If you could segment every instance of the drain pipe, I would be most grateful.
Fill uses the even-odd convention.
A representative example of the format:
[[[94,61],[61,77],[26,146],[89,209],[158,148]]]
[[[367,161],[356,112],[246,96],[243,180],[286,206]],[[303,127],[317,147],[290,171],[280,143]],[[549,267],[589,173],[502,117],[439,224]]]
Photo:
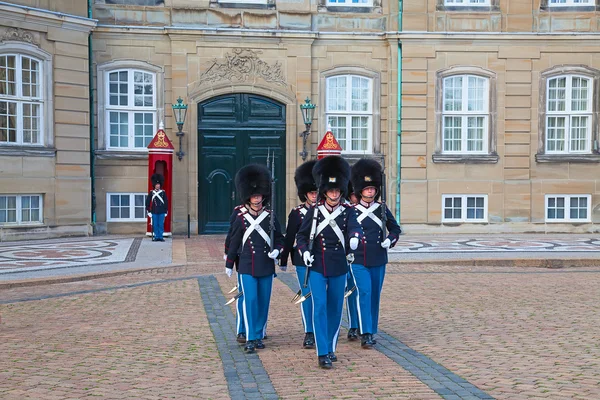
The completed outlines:
[[[95,180],[95,152],[94,109],[93,80],[92,46],[92,31],[90,31],[88,38],[88,62],[89,84],[89,111],[90,115],[89,119],[90,159],[91,194],[91,224],[94,236],[96,233],[96,203]],[[88,0],[88,18],[92,19],[92,0]]]
[[[400,39],[398,41],[397,68],[397,167],[397,180],[396,203],[396,209],[395,211],[396,219],[400,224],[401,220],[401,158],[402,120],[402,45]],[[402,24],[403,0],[398,0],[398,32],[402,33]]]

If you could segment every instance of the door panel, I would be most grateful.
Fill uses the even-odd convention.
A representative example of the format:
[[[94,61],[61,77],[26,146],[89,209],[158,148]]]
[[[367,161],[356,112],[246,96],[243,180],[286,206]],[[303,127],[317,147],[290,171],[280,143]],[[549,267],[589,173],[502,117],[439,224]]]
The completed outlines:
[[[281,222],[282,216],[285,212],[285,105],[264,97],[247,94],[231,94],[213,98],[198,104],[199,166],[198,198],[199,222],[199,233],[219,233],[228,231],[229,217],[234,206],[240,202],[239,198],[235,195],[234,176],[241,167],[250,163],[267,164],[267,154],[275,155],[276,194],[275,199],[275,208]]]

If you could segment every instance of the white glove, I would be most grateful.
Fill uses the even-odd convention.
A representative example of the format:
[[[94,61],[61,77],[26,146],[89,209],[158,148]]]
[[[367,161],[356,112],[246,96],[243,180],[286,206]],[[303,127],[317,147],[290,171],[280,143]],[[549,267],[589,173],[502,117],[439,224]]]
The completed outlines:
[[[149,212],[148,211],[147,216],[150,218],[152,218],[152,214]]]
[[[355,257],[353,253],[349,253],[351,254],[348,254],[346,258],[347,258],[347,260],[350,264],[354,263]]]
[[[356,250],[358,248],[359,240],[357,237],[352,237],[350,240],[349,245],[350,243],[350,247],[352,250]]]
[[[228,268],[226,267],[225,271],[228,277],[231,277],[233,272],[233,269],[232,268]]]
[[[227,254],[224,254],[223,256],[223,260],[226,261],[227,259]]]
[[[391,242],[389,238],[387,238],[381,243],[381,247],[387,249],[389,249],[391,245]]]
[[[287,265],[280,265],[280,270],[284,272],[287,271]]]
[[[165,213],[165,219],[167,217],[168,213]]]
[[[309,267],[313,265],[312,264],[314,260],[314,256],[310,254],[310,252],[309,251],[305,251],[303,255],[303,258],[305,265]]]
[[[272,259],[277,259],[277,258],[279,255],[280,251],[278,249],[274,249],[273,251],[268,253],[268,257]]]

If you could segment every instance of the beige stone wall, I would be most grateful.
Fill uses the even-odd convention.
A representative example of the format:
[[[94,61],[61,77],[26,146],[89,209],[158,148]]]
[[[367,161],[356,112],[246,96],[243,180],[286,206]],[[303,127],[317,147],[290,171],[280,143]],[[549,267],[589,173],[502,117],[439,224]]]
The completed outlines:
[[[43,198],[43,221],[41,225],[19,227],[6,225],[0,228],[0,240],[41,238],[65,235],[91,235],[91,195],[89,125],[88,32],[94,25],[90,22],[82,22],[81,26],[74,25],[65,29],[56,24],[59,17],[41,12],[35,19],[29,19],[14,11],[9,18],[3,18],[0,24],[0,33],[9,32],[16,33],[12,40],[0,44],[0,53],[4,46],[12,46],[12,52],[28,52],[42,59],[42,78],[48,91],[44,103],[46,110],[41,134],[44,138],[44,147],[38,151],[25,146],[19,148],[1,147],[0,164],[0,193],[11,194],[41,194]],[[39,7],[52,2],[51,9],[69,12],[69,1],[47,2],[41,1],[26,5]]]
[[[460,7],[447,8],[443,6],[444,0],[403,0],[403,31],[458,32],[575,32],[597,32],[600,28],[600,12],[582,8],[555,9],[547,7],[547,0],[491,0],[492,7],[480,8],[472,7],[461,11]]]
[[[440,230],[443,194],[488,194],[488,219],[490,224],[504,224],[503,228],[490,228],[508,231],[593,231],[598,229],[595,224],[600,220],[598,187],[599,183],[597,163],[536,163],[539,141],[538,110],[546,105],[540,102],[540,73],[554,66],[567,65],[582,65],[599,69],[600,60],[597,56],[600,44],[580,46],[578,40],[561,39],[538,41],[520,40],[516,42],[496,38],[495,40],[407,40],[403,42],[402,129],[402,222],[414,224],[416,231],[433,226]],[[451,66],[474,66],[495,72],[496,78],[497,124],[496,122],[498,162],[494,164],[435,164],[431,157],[435,150],[436,132],[435,100],[437,71]],[[544,222],[545,194],[592,194],[592,224],[557,224]],[[480,228],[472,224],[464,224],[452,231],[475,231]]]
[[[15,0],[11,0],[10,3],[30,7],[69,14],[87,18],[87,0]]]

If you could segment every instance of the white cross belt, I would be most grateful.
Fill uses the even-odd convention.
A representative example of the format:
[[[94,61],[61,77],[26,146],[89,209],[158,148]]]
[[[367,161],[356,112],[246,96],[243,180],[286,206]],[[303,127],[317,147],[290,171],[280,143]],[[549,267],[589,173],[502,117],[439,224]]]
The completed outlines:
[[[342,244],[345,250],[345,241],[344,236],[339,226],[335,221],[335,220],[342,212],[344,208],[340,206],[330,214],[326,208],[322,205],[318,207],[319,211],[324,215],[324,220],[320,222],[316,230],[316,235],[322,232],[325,227],[330,226],[333,230]]]
[[[246,230],[243,237],[242,245],[242,249],[247,240],[252,233],[255,229],[262,237],[270,248],[271,243],[270,238],[259,224],[270,214],[267,212],[263,212],[255,219],[248,213],[244,214],[244,218],[251,224]]]
[[[360,204],[357,204],[356,207],[360,212],[361,210],[361,214],[357,219],[359,223],[363,223],[361,222],[368,217],[372,219],[377,225],[383,228],[383,223],[380,218],[373,214],[373,212],[379,208],[380,204],[381,203],[377,203],[372,206],[368,208],[368,209]]]
[[[155,191],[154,190],[152,196],[152,200],[153,202],[155,198],[158,198],[164,205],[164,203],[163,199],[159,196],[163,191],[161,190],[157,192]]]

